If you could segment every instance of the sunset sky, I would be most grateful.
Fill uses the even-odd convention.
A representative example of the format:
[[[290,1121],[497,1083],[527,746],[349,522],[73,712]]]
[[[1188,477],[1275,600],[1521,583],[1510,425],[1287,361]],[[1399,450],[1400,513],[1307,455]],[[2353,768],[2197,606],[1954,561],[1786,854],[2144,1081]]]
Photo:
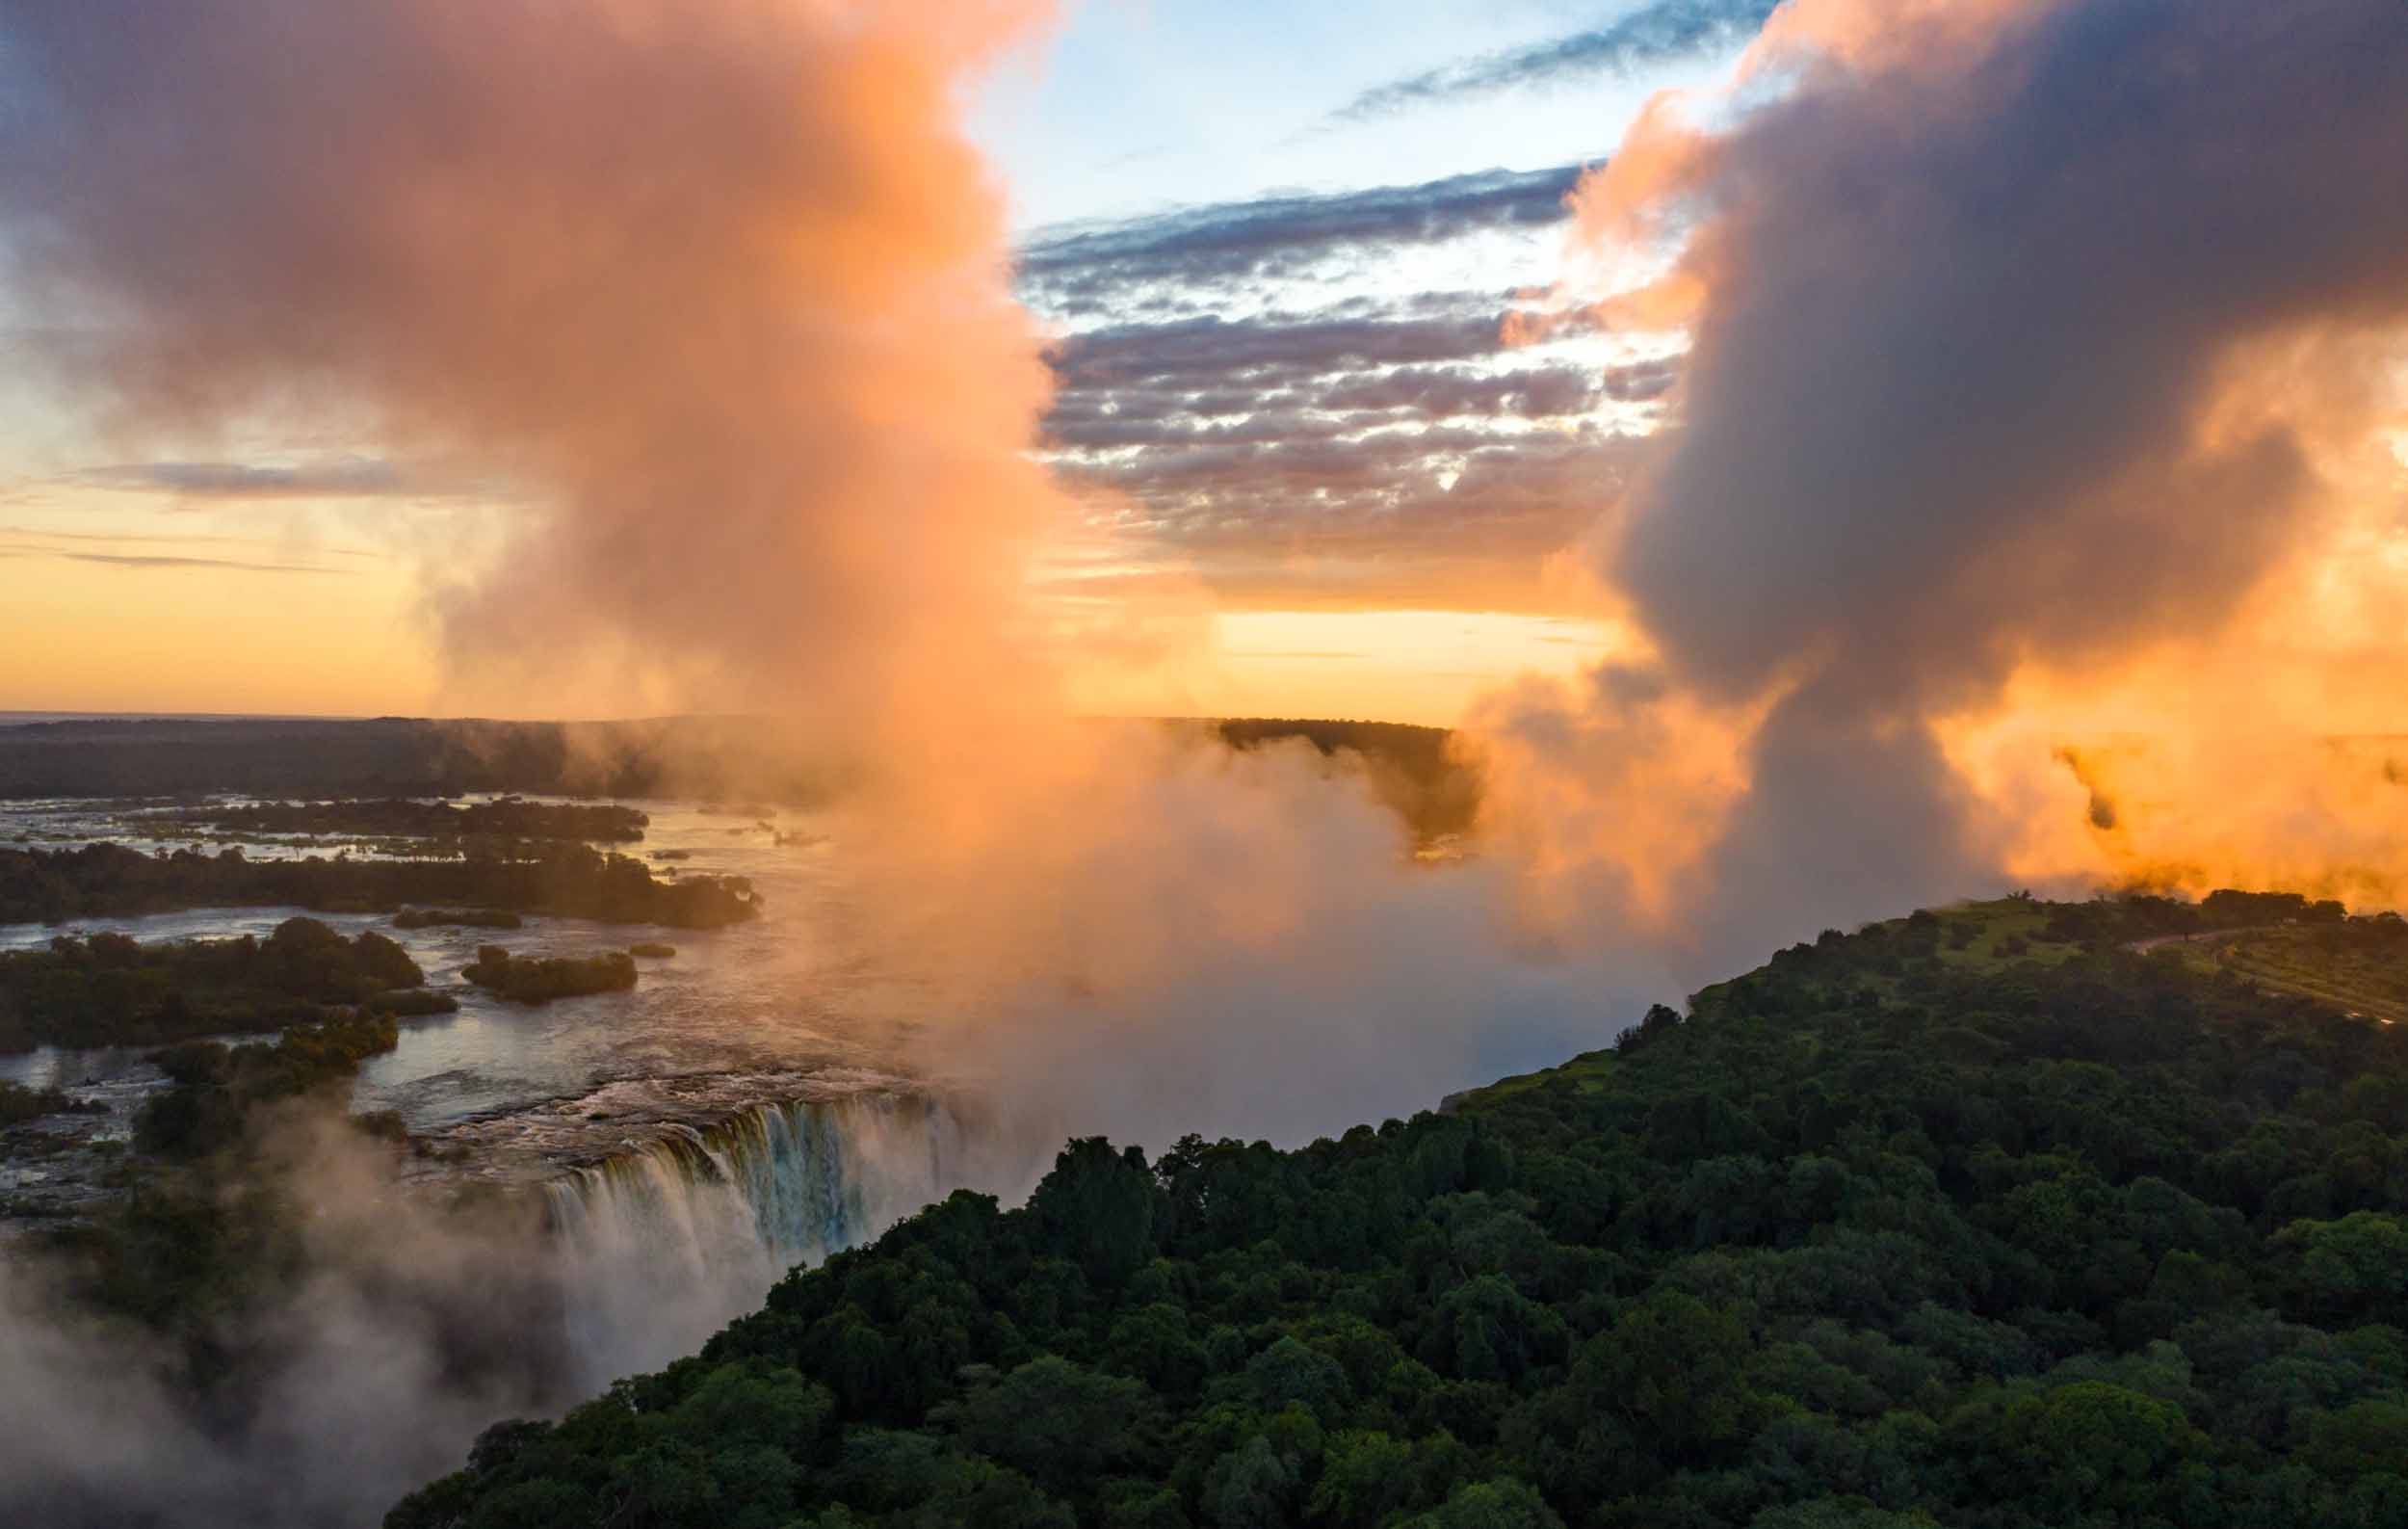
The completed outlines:
[[[1084,621],[1111,615],[1129,591],[1177,586],[1211,632],[1200,653],[1086,695],[1093,710],[1342,716],[1448,723],[1475,694],[1523,670],[1568,674],[1619,641],[1560,563],[1613,491],[1671,377],[1675,338],[1595,337],[1508,350],[1499,335],[1515,295],[1561,275],[1566,195],[1659,87],[1706,79],[1728,66],[1767,8],[1759,0],[1584,5],[1543,0],[1285,5],[1086,3],[990,72],[965,118],[1002,185],[1022,261],[1019,293],[1054,341],[1055,399],[1038,450],[1073,491],[1079,514],[1038,566],[1047,599]],[[120,441],[102,420],[55,409],[50,377],[0,354],[0,709],[412,713],[460,709],[438,679],[433,598],[480,567],[533,507],[495,484],[399,457],[377,437],[273,416],[161,453],[156,431]],[[0,314],[11,327],[72,328],[78,314],[24,311]],[[653,698],[631,694],[589,702],[639,711]]]

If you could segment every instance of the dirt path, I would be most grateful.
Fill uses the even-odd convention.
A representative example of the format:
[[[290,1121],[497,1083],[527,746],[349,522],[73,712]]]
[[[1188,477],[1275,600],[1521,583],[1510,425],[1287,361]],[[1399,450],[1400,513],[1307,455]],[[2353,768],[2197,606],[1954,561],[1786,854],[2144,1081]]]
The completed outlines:
[[[2121,948],[2134,953],[2145,954],[2171,944],[2184,943],[2212,943],[2252,934],[2266,932],[2281,926],[2244,926],[2243,927],[2214,931],[2159,936],[2126,943]]]
[[[2271,972],[2243,969],[2233,972],[2262,991],[2290,993],[2306,997],[2355,1018],[2373,1018],[2387,1025],[2408,1020],[2408,1011],[2388,1000],[2381,1001],[2339,990],[2323,983],[2304,984]],[[2248,935],[2283,929],[2284,925],[2264,925],[2183,935],[2161,936],[2126,943],[2121,949],[2144,954],[2170,944],[2183,943],[2213,944]]]

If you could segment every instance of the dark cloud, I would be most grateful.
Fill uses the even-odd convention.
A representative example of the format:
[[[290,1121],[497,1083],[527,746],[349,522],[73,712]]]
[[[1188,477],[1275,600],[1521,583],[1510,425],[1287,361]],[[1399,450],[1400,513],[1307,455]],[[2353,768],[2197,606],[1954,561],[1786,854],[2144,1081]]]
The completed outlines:
[[[275,564],[227,559],[183,556],[61,552],[54,555],[76,561],[120,567],[151,569],[164,568],[217,567],[260,572],[353,576],[356,570],[306,565]]]
[[[1680,377],[1681,361],[1677,356],[1626,364],[1606,369],[1602,382],[1603,392],[1617,402],[1635,403],[1652,401],[1667,393]]]
[[[1041,307],[1088,311],[1110,294],[1142,283],[1163,283],[1178,290],[1234,278],[1291,274],[1338,250],[1390,250],[1404,245],[1440,243],[1485,229],[1541,226],[1562,219],[1564,198],[1577,182],[1582,167],[1572,165],[1529,171],[1489,171],[1413,185],[1381,187],[1328,195],[1275,196],[1243,202],[1184,208],[1136,221],[1043,232],[1018,251],[1022,289]]]
[[[220,461],[161,461],[111,465],[88,470],[82,476],[88,481],[111,487],[202,498],[235,498],[365,497],[427,493],[430,489],[389,462],[372,460],[347,460],[296,466],[270,466]]]
[[[1057,473],[1095,504],[1099,524],[1193,567],[1230,603],[1400,600],[1445,605],[1473,588],[1492,607],[1535,601],[1538,567],[1596,513],[1620,478],[1632,446],[1593,423],[1599,405],[1661,392],[1656,362],[1611,378],[1542,354],[1515,353],[1502,338],[1512,293],[1496,288],[1366,296],[1348,269],[1324,284],[1340,253],[1367,266],[1417,248],[1502,229],[1539,233],[1562,221],[1575,166],[1531,172],[1497,171],[1332,196],[1289,196],[1178,212],[1042,237],[1021,252],[1020,283],[1033,302],[1072,326],[1047,354],[1058,383],[1044,430]],[[1322,290],[1348,294],[1315,304]]]
[[[1330,319],[1274,315],[1253,320],[1228,320],[1209,316],[1171,324],[1113,326],[1077,334],[1058,344],[1047,356],[1061,382],[1072,388],[1196,380],[1200,382],[1235,378],[1275,382],[1281,370],[1323,372],[1374,365],[1461,361],[1498,354],[1504,306],[1498,302],[1483,309],[1425,316]]]
[[[99,553],[20,544],[0,546],[0,556],[24,557],[48,557],[118,567],[145,569],[222,568],[251,572],[354,576],[357,570],[311,565],[273,563],[237,559],[181,555]]]
[[[1427,419],[1463,415],[1494,415],[1537,419],[1587,413],[1596,404],[1601,387],[1597,376],[1587,369],[1561,364],[1485,373],[1464,367],[1406,366],[1380,374],[1353,376],[1334,382],[1322,393],[1321,407],[1406,410]]]
[[[1259,392],[1231,388],[1190,389],[1177,386],[1086,387],[1066,391],[1047,419],[1047,440],[1056,447],[1099,450],[1130,446],[1176,446],[1333,437],[1465,418],[1528,422],[1583,416],[1596,405],[1602,389],[1594,373],[1563,364],[1486,372],[1464,366],[1401,366],[1379,371],[1341,368],[1328,371],[1296,368]]]
[[[255,537],[181,533],[170,536],[121,532],[88,532],[9,525],[0,527],[0,535],[40,541],[61,541],[116,545],[210,545],[262,547],[282,547],[288,543]],[[356,558],[377,558],[384,555],[377,551],[358,547],[311,545],[307,550],[317,554]]]
[[[1339,121],[1360,122],[1430,103],[1601,74],[1622,74],[1741,43],[1761,27],[1778,0],[1655,0],[1611,22],[1529,46],[1497,52],[1387,83],[1364,92],[1332,115]]]
[[[1412,604],[1443,608],[1470,598],[1488,609],[1553,609],[1534,575],[1543,560],[1579,536],[1630,473],[1639,443],[1587,427],[1502,436],[1480,429],[1387,430],[1357,437],[1209,444],[1140,451],[1123,460],[1057,463],[1072,486],[1101,492],[1109,526],[1184,558],[1231,604]]]

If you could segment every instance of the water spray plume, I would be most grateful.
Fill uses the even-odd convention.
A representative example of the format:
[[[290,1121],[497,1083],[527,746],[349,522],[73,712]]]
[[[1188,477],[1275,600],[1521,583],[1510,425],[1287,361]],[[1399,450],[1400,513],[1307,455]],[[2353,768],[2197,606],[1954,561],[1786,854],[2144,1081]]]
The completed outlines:
[[[1666,430],[1636,490],[1598,537],[1598,568],[1658,654],[1644,686],[1617,672],[1553,708],[1506,708],[1481,720],[1503,786],[1491,821],[1525,835],[1591,821],[1588,850],[1557,846],[1548,876],[1608,884],[1626,825],[1674,812],[1705,843],[1687,916],[1710,950],[1765,943],[2039,875],[2058,882],[2301,878],[2304,804],[2357,808],[2377,793],[2334,782],[2325,734],[2408,724],[2394,693],[2373,700],[2364,678],[2397,665],[2400,630],[2365,618],[2400,609],[2399,563],[2348,554],[2399,524],[2399,475],[2380,448],[2398,417],[2408,207],[2408,29],[2382,0],[2329,0],[2278,10],[2135,0],[1898,6],[1799,0],[1777,13],[1723,99],[1660,99],[1575,197],[1577,266],[1594,274],[1654,268],[1641,286],[1562,296],[1592,324],[1686,321],[1693,340]],[[2153,753],[2117,764],[2150,785],[2125,791],[2118,827],[2091,829],[2056,726],[2024,727],[2016,766],[1969,765],[1967,737],[2006,738],[2006,706],[2047,697],[2067,728],[2151,731]],[[2232,735],[2233,695],[2281,672],[2309,702],[2308,671],[2357,674],[2347,704],[2250,703],[2256,718],[2290,736],[2248,749],[2259,789],[2228,794],[2229,772],[2193,770]],[[1748,718],[1737,771],[1685,774],[1658,721],[1671,704]],[[2310,881],[2396,889],[2401,838],[2322,832],[2316,843],[2376,863],[2318,866]],[[1604,800],[1576,813],[1513,784],[1587,778]],[[2134,676],[2215,665],[2235,690],[2193,681],[2151,698]],[[2361,613],[2317,654],[2299,651],[2322,611]],[[1627,899],[1588,899],[1592,923],[1627,918]],[[2361,822],[2401,822],[2396,798]],[[2100,706],[2117,684],[2142,706]]]
[[[910,733],[924,709],[1028,692],[1035,679],[1011,666],[1021,560],[1058,505],[1023,452],[1048,386],[1029,319],[1011,301],[1000,193],[956,126],[955,99],[973,73],[1044,19],[1042,4],[481,3],[431,0],[329,8],[301,0],[211,0],[169,9],[105,0],[88,7],[11,6],[1,62],[31,120],[0,149],[0,197],[13,212],[10,273],[32,306],[95,321],[53,360],[115,433],[144,444],[350,431],[518,504],[508,530],[449,551],[484,555],[432,570],[432,599],[456,703],[562,712],[633,692],[696,710],[751,710]]]

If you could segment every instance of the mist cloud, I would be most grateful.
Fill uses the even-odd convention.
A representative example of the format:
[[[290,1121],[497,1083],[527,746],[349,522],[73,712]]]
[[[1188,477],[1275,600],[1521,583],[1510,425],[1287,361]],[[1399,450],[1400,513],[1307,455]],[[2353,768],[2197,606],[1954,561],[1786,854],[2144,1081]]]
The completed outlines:
[[[374,439],[394,459],[432,461],[537,507],[445,570],[437,606],[455,682],[471,700],[538,686],[557,699],[569,668],[712,706],[880,717],[938,651],[965,663],[1008,626],[1021,548],[1054,509],[1039,469],[1019,455],[1047,389],[1028,321],[1011,300],[997,194],[953,121],[953,92],[965,74],[1040,17],[1035,4],[799,6],[636,4],[582,9],[433,0],[332,9],[304,0],[210,0],[170,8],[106,0],[89,6],[11,6],[0,62],[18,125],[0,145],[8,270],[31,306],[86,320],[87,333],[48,356],[118,440],[199,447],[278,429]],[[192,493],[391,486],[369,468],[310,485],[272,469],[213,469],[205,449],[133,476]]]
[[[61,1525],[295,1526],[370,1522],[404,1490],[455,1463],[476,1434],[498,1417],[564,1405],[591,1384],[547,1337],[546,1318],[568,1294],[549,1252],[524,1218],[447,1215],[396,1190],[390,1153],[321,1107],[286,1106],[261,1139],[263,1156],[248,1168],[247,1193],[295,1207],[281,1256],[245,1271],[251,1300],[222,1299],[186,1318],[204,1324],[213,1407],[196,1408],[181,1355],[156,1332],[91,1316],[52,1288],[61,1270],[28,1256],[0,1261],[0,1511],[13,1521]]]
[[[1687,126],[1676,103],[1661,103],[1578,196],[1583,241],[1596,253],[1672,247],[1662,279],[1595,303],[1594,323],[1682,313],[1692,340],[1676,391],[1679,427],[1663,435],[1622,516],[1597,537],[1596,566],[1653,642],[1660,682],[1710,708],[1765,707],[1716,829],[1694,844],[1704,922],[1778,936],[1978,889],[2000,878],[2016,822],[1994,813],[1947,751],[1951,720],[1995,709],[2019,672],[2110,672],[2170,643],[2201,649],[2241,621],[2254,592],[2286,582],[2369,502],[2355,495],[2408,308],[2408,29],[2382,0],[2328,0],[2277,10],[2130,0],[1917,10],[1799,0],[1777,19],[1745,66],[1758,98],[1723,132]],[[1557,770],[1542,733],[1500,715],[1504,749],[1541,775]]]

